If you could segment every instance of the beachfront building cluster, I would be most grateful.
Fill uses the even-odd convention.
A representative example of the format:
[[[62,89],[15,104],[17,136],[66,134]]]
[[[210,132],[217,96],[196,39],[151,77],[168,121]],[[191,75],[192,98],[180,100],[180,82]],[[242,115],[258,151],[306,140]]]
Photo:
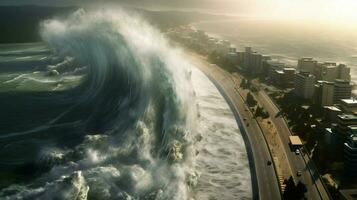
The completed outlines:
[[[294,81],[294,85],[295,91],[294,89],[295,94],[305,99],[310,99],[313,97],[315,89],[313,86],[315,83],[316,77],[313,75],[307,72],[303,72],[295,74]]]
[[[206,55],[208,55],[214,52],[221,55],[226,55],[228,56],[230,52],[234,52],[236,50],[232,46],[230,42],[226,40],[221,40],[210,36],[203,31],[196,29],[190,26],[181,26],[169,29],[166,33],[167,36],[173,39],[178,42],[182,45],[196,51],[197,52]]]
[[[255,51],[250,47],[246,47],[244,51],[240,52],[228,41],[215,38],[208,35],[204,32],[189,26],[180,26],[168,30],[166,34],[171,38],[178,42],[182,45],[196,51],[197,52],[206,55],[210,55],[213,53],[222,57],[223,57],[229,61],[239,69],[251,74],[256,75],[262,74],[264,70],[264,66],[270,58],[259,53]]]
[[[325,140],[330,157],[331,156],[342,154],[344,155],[344,173],[349,177],[357,177],[356,169],[357,151],[354,141],[356,139],[357,129],[357,101],[352,96],[352,88],[350,72],[350,68],[343,64],[339,64],[332,62],[325,62],[321,63],[311,58],[302,58],[298,60],[297,70],[294,88],[295,94],[300,97],[324,108],[325,119],[331,122],[331,126],[325,129]]]
[[[208,36],[205,32],[197,30],[191,27],[184,26],[170,30],[167,34],[187,47],[208,56],[213,53],[218,56],[225,59],[235,66],[237,70],[241,71],[247,74],[262,78],[279,88],[289,91],[293,91],[297,98],[302,100],[302,102],[310,102],[315,105],[319,105],[324,111],[325,117],[332,125],[325,129],[324,139],[331,154],[337,154],[337,148],[341,150],[345,158],[344,160],[345,172],[352,177],[357,174],[351,170],[356,168],[356,158],[357,118],[357,100],[352,98],[352,88],[350,72],[350,68],[343,64],[338,64],[334,62],[320,62],[312,58],[300,58],[297,63],[297,66],[289,66],[284,63],[274,60],[255,51],[250,47],[245,47],[244,51],[239,51],[231,45],[229,41],[221,40]]]

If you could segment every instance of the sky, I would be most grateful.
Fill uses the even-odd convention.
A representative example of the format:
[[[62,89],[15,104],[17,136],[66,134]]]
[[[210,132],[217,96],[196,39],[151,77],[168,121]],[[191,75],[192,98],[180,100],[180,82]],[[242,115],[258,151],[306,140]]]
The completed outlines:
[[[239,15],[245,15],[277,19],[294,19],[305,20],[326,21],[336,23],[357,23],[357,0],[0,0],[0,5],[9,4],[16,5],[27,4],[64,5],[89,5],[94,4],[98,5],[115,4],[120,4],[141,7],[153,10],[193,10]]]

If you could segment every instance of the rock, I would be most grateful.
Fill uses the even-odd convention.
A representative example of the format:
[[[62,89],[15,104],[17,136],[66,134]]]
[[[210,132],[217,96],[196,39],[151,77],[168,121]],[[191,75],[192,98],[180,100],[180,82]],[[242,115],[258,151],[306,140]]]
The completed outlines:
[[[49,76],[58,76],[59,74],[60,73],[56,70],[51,70],[46,74]]]

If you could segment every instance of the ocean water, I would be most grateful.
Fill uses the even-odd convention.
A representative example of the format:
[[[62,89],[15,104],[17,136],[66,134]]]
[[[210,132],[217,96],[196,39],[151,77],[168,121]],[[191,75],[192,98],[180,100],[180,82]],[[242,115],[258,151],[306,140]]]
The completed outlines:
[[[197,143],[196,148],[199,152],[197,156],[195,166],[199,171],[200,176],[195,191],[197,199],[252,199],[252,192],[249,165],[244,142],[236,121],[229,107],[218,91],[205,75],[197,70],[193,70],[192,80],[197,99],[197,107],[199,115],[197,129],[198,134],[202,137],[201,141]]]
[[[297,21],[283,21],[255,19],[243,18],[245,19],[230,20],[210,21],[195,23],[194,26],[216,37],[229,40],[241,51],[247,46],[251,46],[254,50],[286,63],[291,66],[296,67],[298,58],[305,57],[312,57],[322,62],[329,61],[347,64],[351,69],[352,81],[357,82],[357,30],[339,26],[316,24],[310,23],[305,21],[301,22]]]
[[[227,104],[212,83],[190,63],[184,59],[181,50],[170,47],[160,32],[152,28],[141,18],[121,10],[94,12],[86,12],[79,10],[66,18],[46,20],[41,26],[42,43],[7,45],[0,45],[0,199],[7,199],[198,199],[251,199],[251,178],[244,143],[234,117]]]

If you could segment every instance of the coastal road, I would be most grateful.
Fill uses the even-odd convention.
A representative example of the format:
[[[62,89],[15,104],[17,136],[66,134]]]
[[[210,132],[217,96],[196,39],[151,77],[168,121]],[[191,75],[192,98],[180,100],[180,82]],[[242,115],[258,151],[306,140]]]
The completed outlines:
[[[275,125],[278,131],[278,133],[283,143],[286,154],[288,158],[288,161],[293,172],[294,179],[297,181],[301,181],[302,183],[306,184],[308,191],[305,196],[309,199],[329,199],[329,197],[319,178],[319,176],[311,166],[311,164],[307,155],[297,155],[292,151],[290,149],[289,142],[289,138],[292,134],[284,118],[280,116],[275,117],[279,110],[266,93],[266,92],[262,90],[258,93],[257,97],[262,105],[269,113],[272,121]],[[299,178],[296,174],[298,170],[302,171],[302,174]]]
[[[251,171],[254,199],[271,200],[277,200],[281,199],[277,176],[274,169],[273,165],[267,165],[267,162],[272,160],[268,147],[260,128],[257,122],[245,104],[242,98],[236,90],[234,82],[231,75],[217,66],[210,64],[196,55],[188,55],[189,59],[204,73],[205,73],[216,86],[225,98],[230,106],[236,118],[246,143],[248,153],[248,157],[250,157]]]

